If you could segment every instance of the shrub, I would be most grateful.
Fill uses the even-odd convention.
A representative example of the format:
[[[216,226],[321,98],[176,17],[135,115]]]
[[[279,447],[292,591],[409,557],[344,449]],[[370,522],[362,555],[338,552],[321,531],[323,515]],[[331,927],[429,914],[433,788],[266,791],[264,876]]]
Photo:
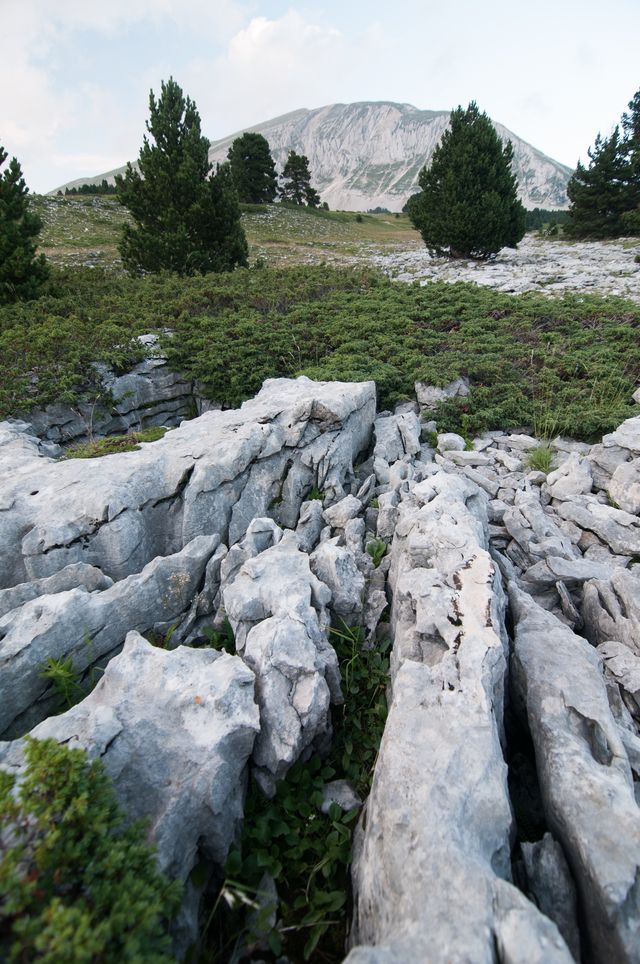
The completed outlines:
[[[25,740],[26,772],[18,787],[12,774],[0,772],[0,958],[15,962],[42,962],[46,964],[74,964],[81,961],[90,964],[139,964],[169,964],[173,960],[165,922],[179,909],[180,886],[170,883],[157,869],[153,850],[144,840],[144,828],[139,824],[123,827],[123,815],[116,803],[112,786],[99,761],[89,762],[84,751],[60,745],[54,740]]]
[[[549,445],[543,444],[529,451],[526,461],[529,468],[534,471],[538,471],[547,474],[551,471],[553,461],[554,453]]]

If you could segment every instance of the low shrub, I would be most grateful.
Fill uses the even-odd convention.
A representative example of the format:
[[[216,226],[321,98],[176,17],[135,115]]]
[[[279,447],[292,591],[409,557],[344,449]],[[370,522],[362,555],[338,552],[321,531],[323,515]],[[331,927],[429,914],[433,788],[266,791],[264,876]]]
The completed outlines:
[[[173,960],[166,924],[179,908],[181,887],[169,881],[158,871],[153,849],[146,843],[144,827],[139,824],[123,826],[123,815],[116,802],[112,786],[99,761],[89,762],[84,751],[46,740],[26,739],[26,772],[17,787],[13,776],[0,770],[0,959],[15,962],[41,962],[45,964],[125,964],[170,964]]]
[[[165,427],[157,426],[152,426],[143,430],[122,435],[116,435],[99,438],[89,442],[69,447],[64,454],[63,459],[91,459],[121,452],[126,452],[138,450],[141,443],[157,441],[169,430]]]

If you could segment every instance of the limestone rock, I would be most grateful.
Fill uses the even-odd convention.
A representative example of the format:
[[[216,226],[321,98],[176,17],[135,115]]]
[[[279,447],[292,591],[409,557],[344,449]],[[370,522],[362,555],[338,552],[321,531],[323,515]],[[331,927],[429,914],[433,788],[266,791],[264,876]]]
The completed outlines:
[[[420,422],[418,416],[412,412],[395,415],[380,415],[375,419],[374,428],[375,436],[374,459],[381,458],[390,464],[406,455],[416,455],[420,450]]]
[[[583,601],[583,616],[588,638],[595,645],[612,640],[620,641],[640,657],[640,578],[626,569],[615,569],[608,580],[595,580],[587,583],[584,588]]]
[[[331,593],[330,607],[334,613],[345,618],[354,617],[363,610],[365,581],[363,574],[359,570],[353,555],[346,548],[336,545],[332,540],[319,546],[310,557],[311,568],[313,572],[329,589]]]
[[[26,436],[2,446],[3,462],[0,471],[0,507],[11,507],[11,512],[0,512],[0,588],[51,575],[70,563],[87,562],[115,580],[140,571],[150,559],[178,551],[196,535],[217,533],[230,546],[241,539],[251,521],[271,508],[277,523],[291,528],[297,524],[300,506],[313,486],[323,489],[330,501],[344,497],[346,480],[351,481],[353,459],[368,445],[375,407],[374,383],[318,383],[301,378],[267,380],[259,394],[237,410],[209,412],[180,426],[160,440],[133,452],[116,454],[100,460],[75,460],[57,462],[44,457]]]
[[[598,645],[598,651],[603,659],[607,672],[620,687],[624,694],[625,703],[636,720],[640,723],[640,658],[639,647],[633,650],[618,641],[611,640]]]
[[[230,845],[239,832],[243,809],[244,773],[259,727],[258,708],[254,701],[253,674],[239,658],[210,650],[181,647],[170,652],[152,646],[136,632],[129,632],[122,653],[111,661],[96,688],[80,703],[62,715],[48,719],[30,733],[38,739],[52,738],[69,746],[86,749],[90,759],[100,759],[113,782],[117,797],[129,820],[147,819],[151,841],[156,845],[160,870],[184,883],[200,859],[207,859],[222,871]],[[23,740],[0,744],[0,767],[19,773],[23,763]],[[197,936],[193,933],[182,935],[183,944]]]
[[[624,421],[614,432],[604,436],[602,440],[602,444],[605,448],[618,447],[637,457],[640,456],[640,416],[635,416]]]
[[[296,532],[300,549],[304,552],[310,553],[318,543],[322,529],[324,528],[324,519],[322,501],[315,499],[303,502],[300,509],[300,514],[296,528]]]
[[[579,554],[572,542],[567,538],[549,515],[543,511],[540,501],[534,496],[524,493],[504,512],[503,524],[522,550],[525,559],[538,560],[551,556],[574,560]]]
[[[548,832],[541,840],[531,843],[523,842],[521,848],[526,871],[528,888],[541,911],[554,921],[565,940],[575,960],[580,961],[580,941],[577,918],[577,905],[575,885],[561,847]]]
[[[55,706],[57,699],[49,681],[41,675],[48,659],[71,658],[76,673],[80,675],[121,647],[129,630],[145,632],[159,622],[174,623],[188,609],[198,591],[208,562],[219,543],[218,536],[199,536],[191,541],[180,553],[152,560],[140,573],[132,575],[102,591],[91,592],[78,588],[36,598],[0,618],[0,735],[6,738],[20,735],[44,718]]]
[[[42,595],[49,595],[76,588],[81,588],[89,592],[106,589],[113,585],[113,580],[106,576],[98,569],[85,563],[76,563],[68,566],[51,576],[42,579],[20,584],[0,591],[0,618],[8,612],[19,607],[30,600]]]
[[[576,495],[586,494],[591,491],[593,482],[590,463],[587,459],[573,453],[554,471],[548,475],[546,481],[551,497],[560,500],[572,499]]]
[[[470,390],[468,381],[464,378],[458,378],[443,388],[432,386],[420,381],[415,383],[415,390],[418,403],[420,407],[426,410],[434,410],[441,402],[454,397],[465,397],[469,395]]]
[[[557,511],[560,516],[594,533],[611,548],[614,553],[630,555],[640,554],[640,519],[629,513],[600,502],[593,496],[576,496],[573,500],[558,503]]]
[[[465,439],[461,436],[455,433],[442,433],[437,435],[437,447],[440,452],[446,452],[447,454],[453,451],[464,451],[466,444]]]
[[[511,586],[510,595],[515,622],[513,682],[533,740],[546,819],[551,832],[561,844],[576,881],[585,929],[585,954],[596,961],[638,961],[638,935],[640,927],[640,892],[637,883],[640,873],[640,810],[635,801],[630,763],[621,736],[610,709],[598,654],[588,643],[534,603],[532,599]]]
[[[615,470],[606,488],[612,500],[623,510],[631,514],[640,515],[640,457],[632,461],[620,464]]]

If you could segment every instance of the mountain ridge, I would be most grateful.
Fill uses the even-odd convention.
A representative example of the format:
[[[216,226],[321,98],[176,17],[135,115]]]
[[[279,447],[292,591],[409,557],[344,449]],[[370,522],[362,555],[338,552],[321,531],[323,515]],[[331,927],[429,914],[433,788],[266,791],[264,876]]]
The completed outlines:
[[[305,154],[309,159],[313,185],[332,209],[363,210],[378,207],[399,211],[409,196],[416,191],[418,174],[430,158],[448,124],[450,111],[419,109],[410,104],[401,104],[391,101],[361,101],[346,104],[338,103],[312,109],[300,108],[250,126],[210,143],[209,159],[214,163],[224,162],[229,147],[235,138],[248,131],[261,133],[268,139],[277,169],[282,170],[290,149]],[[568,206],[566,188],[572,170],[545,154],[498,122],[492,121],[502,141],[511,140],[514,146],[514,169],[518,179],[520,196],[525,206],[562,209]],[[81,178],[68,182],[50,193],[70,187],[100,182],[104,178],[112,182],[115,175],[125,170],[124,166],[90,178]]]

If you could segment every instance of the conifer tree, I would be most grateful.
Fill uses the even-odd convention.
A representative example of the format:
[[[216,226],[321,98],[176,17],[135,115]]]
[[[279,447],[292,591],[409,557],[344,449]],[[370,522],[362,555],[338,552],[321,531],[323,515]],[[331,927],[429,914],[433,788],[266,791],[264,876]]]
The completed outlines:
[[[517,180],[511,169],[513,150],[511,142],[503,146],[489,117],[472,102],[465,111],[461,106],[451,112],[450,123],[433,155],[431,166],[423,168],[419,176],[421,191],[409,206],[409,214],[431,252],[440,255],[447,254],[452,257],[488,258],[505,246],[514,247],[524,235],[525,211],[517,196]]]
[[[622,115],[621,122],[624,134],[624,141],[628,167],[627,174],[626,201],[626,210],[622,217],[622,229],[625,234],[640,235],[640,88],[628,104],[629,112]]]
[[[284,182],[280,189],[280,194],[283,200],[292,202],[299,205],[305,205],[316,208],[320,205],[320,196],[310,184],[311,177],[308,158],[304,155],[300,155],[290,150],[282,175]]]
[[[42,227],[42,220],[30,210],[28,192],[18,161],[14,156],[0,176],[0,304],[35,297],[48,275],[48,268],[44,255],[36,255],[37,239]],[[0,169],[4,164],[9,154],[0,145]]]
[[[241,225],[238,199],[228,167],[224,165],[213,174],[208,157],[210,142],[201,134],[200,117],[194,102],[184,96],[181,87],[171,77],[162,87],[158,101],[150,92],[150,118],[146,126],[153,142],[145,136],[139,156],[138,171],[128,164],[125,175],[116,177],[118,198],[131,212],[135,224],[124,227],[120,250],[125,266],[134,273],[170,270],[181,275],[226,270],[247,263],[247,242]]]
[[[609,138],[603,138],[598,133],[594,146],[588,150],[589,164],[586,168],[579,161],[567,187],[567,194],[572,203],[569,212],[569,221],[565,228],[566,235],[575,238],[614,238],[623,233],[622,217],[628,206],[626,185],[627,175],[627,164],[619,129],[617,126]]]
[[[233,142],[227,154],[239,200],[244,203],[272,203],[277,195],[277,177],[274,163],[267,140],[258,133],[245,133]]]

